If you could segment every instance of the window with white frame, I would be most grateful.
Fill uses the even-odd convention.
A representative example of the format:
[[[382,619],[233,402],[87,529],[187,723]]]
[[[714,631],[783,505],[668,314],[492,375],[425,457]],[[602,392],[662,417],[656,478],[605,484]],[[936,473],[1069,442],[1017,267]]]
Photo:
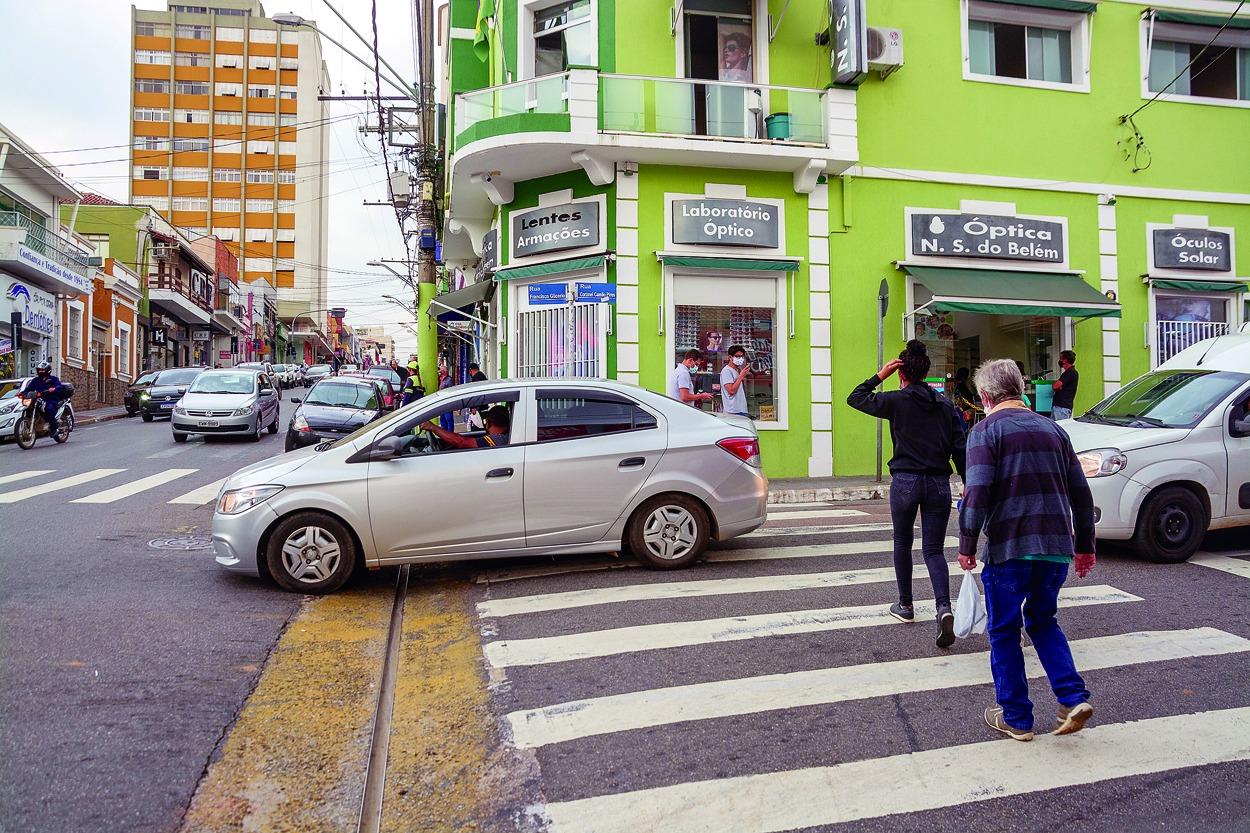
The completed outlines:
[[[213,227],[212,230],[213,235],[224,241],[228,241],[237,242],[239,238],[239,229],[236,227]]]
[[[277,173],[277,182],[280,184],[294,184],[296,180],[296,175],[294,170],[279,170]]]
[[[214,120],[216,124],[223,125],[242,125],[244,121],[242,112],[216,110],[214,113]]]
[[[994,80],[1045,86],[1069,86],[1082,89],[1088,89],[1086,65],[1088,14],[981,0],[967,0],[965,77],[979,80]]]
[[[1203,26],[1146,20],[1145,24],[1148,53],[1145,96],[1162,92],[1168,95],[1241,102],[1250,101],[1250,29],[1229,27],[1217,35],[1219,26]]]
[[[246,199],[246,211],[250,213],[272,213],[274,208],[272,199],[261,199]]]
[[[172,207],[174,211],[184,211],[203,212],[208,210],[208,201],[207,197],[174,197],[172,203]]]
[[[118,322],[117,366],[119,375],[129,377],[131,370],[132,336],[131,327],[124,323]]]
[[[295,242],[295,229],[277,229],[276,240],[279,242]]]
[[[252,126],[276,126],[276,115],[272,113],[249,112],[247,118],[248,124]]]
[[[216,56],[216,66],[219,68],[241,68],[242,64],[242,56],[237,54],[219,53]]]
[[[279,141],[279,154],[286,155],[293,155],[296,153],[297,143],[292,141]]]
[[[210,92],[210,85],[206,82],[177,81],[175,84],[175,93],[181,95],[200,95],[207,96]]]
[[[244,29],[235,27],[219,27],[216,28],[216,39],[222,41],[242,42],[244,39]]]
[[[239,198],[213,198],[213,212],[232,212],[236,213],[240,211],[241,202]]]
[[[219,96],[238,97],[242,96],[243,87],[241,83],[223,82],[215,82],[215,94]]]
[[[83,337],[82,333],[84,308],[80,302],[70,302],[67,306],[68,315],[67,340],[68,354],[70,358],[82,360],[83,356]]]
[[[537,377],[552,376],[576,378],[602,378],[606,376],[607,318],[607,305],[588,303],[565,304],[556,306],[529,305],[527,285],[518,283],[513,288],[509,360],[513,367],[512,377]],[[565,276],[549,279],[560,283],[576,280],[601,280],[597,272],[578,276]]]
[[[248,57],[248,65],[250,69],[265,70],[273,70],[277,59],[273,56],[253,55]]]
[[[297,88],[293,87],[283,86],[279,88],[279,96],[281,99],[292,100],[297,100]]]
[[[173,179],[177,181],[208,181],[208,169],[201,167],[175,167],[173,170]]]
[[[134,166],[133,178],[137,180],[164,180],[168,179],[168,168],[161,166]]]
[[[248,95],[257,98],[274,98],[275,90],[275,85],[248,85]]]
[[[248,140],[247,145],[247,152],[253,154],[258,154],[271,155],[273,152],[273,141]]]
[[[224,168],[215,168],[213,171],[213,182],[241,182],[242,178],[242,171],[238,169]]]
[[[169,201],[168,197],[136,195],[132,198],[132,202],[137,205],[145,205],[159,212],[167,213],[169,210]]]
[[[246,242],[272,242],[273,238],[273,234],[271,229],[261,228],[246,228]]]
[[[190,24],[177,24],[175,31],[175,37],[181,38],[205,40],[209,39],[211,31],[211,27],[206,25]]]
[[[173,150],[177,152],[207,152],[211,142],[207,139],[198,139],[176,138],[172,141]]]
[[[166,109],[146,108],[136,108],[134,112],[134,120],[142,122],[166,122],[170,121],[170,111]]]
[[[175,110],[174,120],[179,123],[198,124],[209,124],[209,111],[205,110],[181,109]]]
[[[176,52],[174,59],[174,64],[178,66],[195,66],[206,67],[211,65],[212,59],[208,53],[188,52]]]
[[[1155,322],[1155,365],[1163,363],[1184,349],[1200,341],[1229,333],[1231,328],[1230,299],[1227,295],[1210,295],[1186,292],[1171,294],[1156,292],[1154,296]]]
[[[250,30],[249,37],[250,41],[254,43],[277,43],[277,30],[273,29],[254,28]]]
[[[274,183],[274,171],[267,169],[254,169],[247,171],[246,180],[249,183]]]
[[[160,137],[140,136],[135,138],[133,145],[134,149],[138,150],[161,151],[169,151],[169,139]]]
[[[282,70],[298,70],[298,59],[293,57],[281,57],[279,65]]]
[[[291,213],[295,211],[295,200],[281,199],[276,201],[276,211],[279,213]]]
[[[168,38],[171,32],[170,27],[166,24],[159,23],[138,21],[135,25],[135,34],[139,36],[159,37]]]
[[[297,122],[297,118],[296,114],[290,114],[280,113],[278,116],[278,122],[279,126],[294,126]]]
[[[591,0],[564,0],[557,3],[534,9],[532,13],[533,59],[533,76],[537,77],[565,71],[571,65],[594,65],[596,49],[595,40],[596,36],[592,12]]]
[[[183,229],[194,239],[207,236],[209,233],[209,228],[204,226],[187,226]]]
[[[170,65],[172,60],[172,55],[169,51],[146,50],[135,50],[135,63],[139,64],[156,65]]]
[[[134,83],[135,92],[144,93],[168,94],[170,89],[169,82],[165,80],[143,79],[136,79]]]

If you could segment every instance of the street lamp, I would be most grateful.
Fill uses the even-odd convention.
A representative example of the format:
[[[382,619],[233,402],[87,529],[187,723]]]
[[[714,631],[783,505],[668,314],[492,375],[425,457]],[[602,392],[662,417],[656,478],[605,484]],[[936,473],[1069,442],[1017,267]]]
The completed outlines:
[[[336,46],[363,66],[370,72],[374,72],[375,66],[351,51],[341,43],[300,15],[292,13],[280,13],[274,15],[269,19],[280,25],[296,28],[302,27],[310,29]],[[420,106],[421,102],[410,88],[383,73],[378,76]],[[366,46],[372,52],[372,46],[330,4],[326,3],[327,7],[337,15]],[[401,77],[380,54],[374,53],[380,62],[397,78]]]
[[[367,261],[365,265],[376,267],[380,267],[385,269],[401,280],[410,287],[412,287],[412,281],[411,277],[400,272],[391,266],[388,261],[379,260]]]

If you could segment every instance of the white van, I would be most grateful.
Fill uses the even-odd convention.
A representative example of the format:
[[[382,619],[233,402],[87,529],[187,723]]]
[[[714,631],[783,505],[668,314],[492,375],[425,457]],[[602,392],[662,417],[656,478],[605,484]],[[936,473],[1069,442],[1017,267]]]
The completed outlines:
[[[1198,549],[1206,530],[1250,526],[1250,334],[1231,334],[1193,344],[1153,371],[1132,381],[1079,418],[1059,423],[1069,433],[1092,489],[1096,509],[1097,537],[1109,540],[1131,540],[1135,549],[1152,562],[1183,563]]]

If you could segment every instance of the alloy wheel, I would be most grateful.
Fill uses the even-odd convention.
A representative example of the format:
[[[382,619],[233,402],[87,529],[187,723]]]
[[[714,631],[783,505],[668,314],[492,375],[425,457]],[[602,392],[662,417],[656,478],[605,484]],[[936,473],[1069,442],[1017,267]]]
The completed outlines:
[[[647,518],[642,533],[643,541],[649,552],[657,558],[668,560],[677,560],[688,554],[698,541],[698,527],[694,517],[683,506],[667,505],[656,508]]]
[[[341,550],[336,538],[323,528],[315,526],[306,526],[293,531],[287,538],[282,547],[282,557],[286,571],[292,578],[304,583],[313,584],[328,579],[333,575],[341,557]]]

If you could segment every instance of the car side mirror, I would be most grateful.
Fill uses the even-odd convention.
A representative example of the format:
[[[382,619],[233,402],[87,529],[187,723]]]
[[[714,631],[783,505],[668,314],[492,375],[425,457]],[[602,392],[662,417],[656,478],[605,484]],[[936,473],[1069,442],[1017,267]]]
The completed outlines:
[[[300,403],[303,399],[296,397],[292,397],[289,401],[296,404]]]
[[[271,397],[275,395],[274,389],[262,389],[260,392],[260,396],[265,397]]]
[[[404,442],[399,436],[390,436],[378,441],[372,448],[369,457],[370,461],[382,461],[394,459],[402,454]]]

